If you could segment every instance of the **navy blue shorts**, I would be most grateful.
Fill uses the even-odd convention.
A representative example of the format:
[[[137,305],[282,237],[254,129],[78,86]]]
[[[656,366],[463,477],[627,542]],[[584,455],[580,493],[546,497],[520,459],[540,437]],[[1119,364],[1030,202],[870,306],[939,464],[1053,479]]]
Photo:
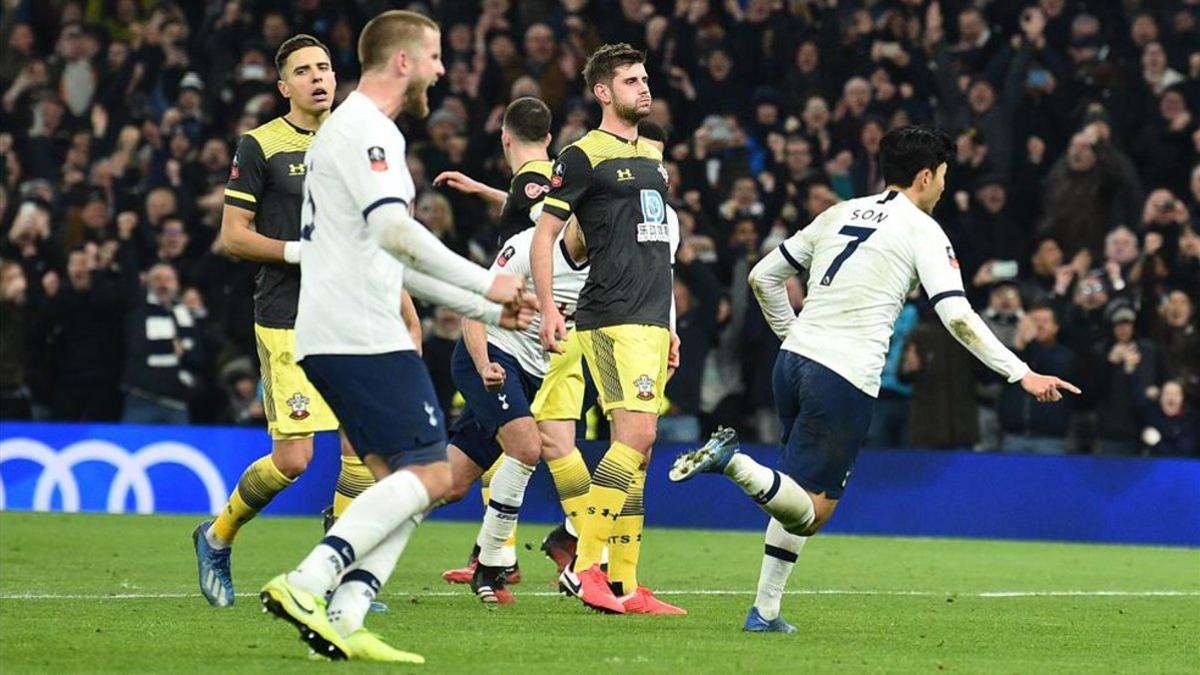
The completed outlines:
[[[305,374],[333,410],[360,458],[373,453],[385,458],[393,469],[447,460],[445,420],[426,366],[414,350],[370,355],[309,355],[300,362]]]
[[[514,357],[490,344],[487,345],[489,358],[506,370],[505,383],[499,391],[488,392],[461,338],[452,355],[452,376],[456,387],[466,401],[465,410],[451,430],[450,442],[485,471],[504,453],[495,437],[500,427],[511,420],[532,416],[530,407],[542,380],[525,372]]]
[[[773,390],[782,428],[782,444],[781,469],[803,487],[813,493],[824,493],[828,499],[840,499],[871,422],[875,400],[830,369],[814,361],[791,351],[780,350],[773,374]]]

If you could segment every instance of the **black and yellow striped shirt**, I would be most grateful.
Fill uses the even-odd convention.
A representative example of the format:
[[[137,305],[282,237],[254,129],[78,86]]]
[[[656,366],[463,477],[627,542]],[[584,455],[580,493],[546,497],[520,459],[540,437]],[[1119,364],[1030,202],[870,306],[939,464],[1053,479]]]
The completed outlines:
[[[291,241],[300,239],[300,219],[305,171],[304,156],[316,132],[302,129],[279,117],[246,133],[239,142],[225,190],[225,204],[255,212],[254,224],[258,233],[273,239]],[[266,328],[294,328],[300,281],[300,269],[297,265],[263,263],[256,278],[255,303],[255,321]]]
[[[643,324],[668,327],[673,290],[666,198],[668,176],[659,150],[646,142],[628,140],[602,130],[594,130],[562,150],[553,166],[549,192],[543,203],[543,210],[566,220],[573,212],[580,222],[592,268],[579,298],[576,326],[583,330],[623,324]]]

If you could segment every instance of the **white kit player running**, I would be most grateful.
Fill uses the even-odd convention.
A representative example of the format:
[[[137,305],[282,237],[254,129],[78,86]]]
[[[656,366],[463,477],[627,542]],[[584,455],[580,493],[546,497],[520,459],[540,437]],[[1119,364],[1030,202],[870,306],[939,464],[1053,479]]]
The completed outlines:
[[[363,72],[359,85],[323,124],[306,153],[307,172],[301,228],[303,257],[295,343],[297,361],[336,414],[350,440],[378,481],[356,500],[297,568],[266,583],[260,595],[265,610],[293,624],[314,653],[328,658],[420,663],[422,657],[392,648],[362,625],[370,603],[392,572],[399,557],[430,504],[440,499],[451,483],[444,421],[427,369],[415,351],[396,302],[403,285],[413,295],[485,321],[519,328],[528,326],[536,303],[520,304],[525,281],[516,275],[491,273],[454,254],[409,213],[415,187],[405,163],[405,141],[393,120],[401,111],[422,119],[428,114],[427,90],[443,72],[438,26],[422,14],[392,10],[376,16],[363,29],[357,46]],[[327,610],[324,597],[332,591]]]
[[[888,191],[834,205],[764,258],[751,271],[749,280],[768,322],[783,344],[775,365],[773,387],[782,429],[780,471],[770,469],[739,453],[733,430],[719,430],[703,448],[680,455],[672,468],[671,479],[679,482],[703,472],[726,474],[770,515],[756,601],[745,621],[743,629],[756,632],[793,632],[797,630],[779,616],[780,598],[801,548],[829,519],[841,497],[869,426],[893,325],[906,297],[920,283],[945,327],[973,356],[1044,403],[1062,399],[1062,390],[1078,394],[1080,389],[1055,377],[1036,374],[996,338],[967,302],[956,256],[946,235],[930,215],[944,190],[946,169],[954,151],[951,139],[942,132],[922,127],[906,127],[890,131],[881,142],[881,164]],[[807,301],[797,317],[787,296],[786,280],[808,269]]]

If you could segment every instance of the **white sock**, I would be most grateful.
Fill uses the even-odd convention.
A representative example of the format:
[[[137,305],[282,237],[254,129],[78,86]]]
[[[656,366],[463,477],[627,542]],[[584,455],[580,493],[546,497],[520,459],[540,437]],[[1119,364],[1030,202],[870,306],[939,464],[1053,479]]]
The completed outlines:
[[[504,552],[505,543],[514,532],[526,488],[535,467],[524,464],[507,455],[505,460],[498,469],[492,479],[490,487],[490,500],[486,510],[479,542],[480,548],[479,563],[487,566],[502,567],[515,563],[515,550],[507,557]]]
[[[781,599],[798,555],[809,538],[788,533],[778,520],[771,518],[766,530],[764,552],[754,605],[765,620],[773,620],[779,616]]]
[[[430,505],[429,493],[417,476],[409,471],[401,470],[372,485],[354,500],[323,539],[288,577],[289,582],[315,595],[323,595],[333,588],[343,571],[353,565],[357,557],[367,556],[404,522],[421,513]]]
[[[345,638],[362,628],[365,616],[381,588],[388,580],[413,533],[425,515],[417,514],[399,526],[367,555],[359,558],[352,567],[345,572],[328,605],[328,616],[335,629]]]
[[[204,535],[207,542],[210,547],[217,550],[222,550],[228,548],[230,544],[218,538],[214,532],[214,528],[210,526],[205,532]]]
[[[812,499],[805,490],[789,477],[759,464],[749,456],[737,453],[730,460],[725,470],[725,475],[735,482],[769,514],[780,522],[788,532],[803,532],[813,522],[815,515]]]

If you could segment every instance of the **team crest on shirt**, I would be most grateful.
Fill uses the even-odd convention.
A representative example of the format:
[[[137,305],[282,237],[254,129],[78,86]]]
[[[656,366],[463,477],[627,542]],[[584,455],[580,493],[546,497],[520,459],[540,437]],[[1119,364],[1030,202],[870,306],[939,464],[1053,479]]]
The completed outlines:
[[[946,252],[948,257],[949,263],[953,268],[958,269],[960,268],[960,264],[956,257],[955,253],[952,246],[946,246]]]
[[[381,146],[373,146],[367,149],[367,153],[371,170],[379,172],[385,172],[388,168],[385,151]]]
[[[239,178],[240,174],[238,159],[237,155],[235,154],[231,164],[230,175],[230,180],[236,180]]]
[[[311,415],[307,409],[310,402],[309,398],[296,391],[290,398],[286,400],[286,403],[291,410],[289,417],[294,420],[303,420]]]
[[[633,383],[637,391],[637,398],[644,401],[652,400],[655,396],[654,391],[654,380],[644,373],[638,377]]]
[[[503,250],[497,258],[496,263],[499,267],[504,267],[515,255],[515,248],[510,245]]]
[[[557,188],[561,186],[565,169],[561,161],[555,163],[550,183],[551,188]]]
[[[526,184],[524,188],[524,192],[527,198],[531,200],[536,200],[541,195],[549,191],[549,186],[537,184],[532,182]]]

